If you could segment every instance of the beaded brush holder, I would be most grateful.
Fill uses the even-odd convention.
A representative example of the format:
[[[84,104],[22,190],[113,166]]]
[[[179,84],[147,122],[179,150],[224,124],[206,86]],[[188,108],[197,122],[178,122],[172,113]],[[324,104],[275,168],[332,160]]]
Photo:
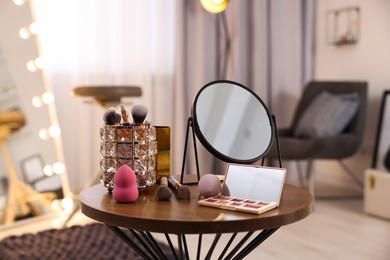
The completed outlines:
[[[141,123],[128,123],[109,125],[111,124],[105,124],[100,130],[101,145],[100,149],[101,157],[100,166],[102,170],[101,181],[110,192],[114,189],[114,175],[121,166],[125,164],[132,168],[137,177],[137,188],[141,190],[156,183],[156,161],[157,151],[156,128],[146,121]]]

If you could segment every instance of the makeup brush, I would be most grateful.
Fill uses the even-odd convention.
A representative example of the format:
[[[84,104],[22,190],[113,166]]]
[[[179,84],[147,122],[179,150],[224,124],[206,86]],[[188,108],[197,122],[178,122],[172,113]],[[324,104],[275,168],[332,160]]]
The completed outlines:
[[[185,185],[182,185],[176,180],[172,177],[169,177],[168,180],[168,185],[176,194],[178,199],[190,199],[191,193],[189,187]]]
[[[168,187],[168,181],[167,177],[162,177],[160,181],[160,186],[156,188],[155,192],[155,196],[157,200],[164,201],[170,200],[170,199],[172,195],[171,191]]]
[[[134,123],[139,123],[139,124],[143,123],[148,113],[148,108],[146,106],[142,105],[136,105],[134,106],[133,106],[131,111]]]
[[[116,113],[115,109],[114,107],[110,107],[104,112],[103,117],[103,119],[105,123],[105,124],[110,125],[114,125],[121,122],[121,118],[120,114]]]

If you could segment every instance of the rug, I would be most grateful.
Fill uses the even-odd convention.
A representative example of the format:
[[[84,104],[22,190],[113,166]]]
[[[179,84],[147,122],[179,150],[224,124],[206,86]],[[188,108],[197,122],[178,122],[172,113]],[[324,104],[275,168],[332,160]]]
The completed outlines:
[[[0,241],[0,260],[54,259],[56,260],[67,259],[81,259],[85,260],[94,259],[131,259],[133,260],[142,259],[139,255],[106,226],[102,224],[97,223],[84,226],[75,226],[63,229],[53,229],[40,232],[36,234],[26,234],[19,236],[10,236]],[[159,242],[161,248],[167,254],[171,253],[169,246]],[[173,256],[168,255],[168,259],[172,259]]]

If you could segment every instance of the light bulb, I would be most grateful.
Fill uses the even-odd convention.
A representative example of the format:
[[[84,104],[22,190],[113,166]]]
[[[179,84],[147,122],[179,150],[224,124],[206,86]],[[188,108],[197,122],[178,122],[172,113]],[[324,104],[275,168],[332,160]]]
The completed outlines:
[[[66,210],[69,210],[73,208],[73,200],[71,198],[67,197],[63,198],[65,199],[62,199],[61,203],[62,207]]]
[[[54,97],[53,93],[49,92],[45,92],[44,94],[43,92],[42,99],[43,103],[48,104],[50,104],[54,102]]]
[[[28,29],[24,27],[20,29],[19,32],[19,36],[23,39],[28,39],[30,37],[30,33]]]
[[[61,131],[60,127],[56,125],[51,125],[53,126],[50,126],[48,130],[50,137],[54,138],[60,136],[61,132]]]
[[[45,65],[45,62],[43,58],[41,57],[37,57],[35,60],[35,66],[39,69],[43,69]]]
[[[29,60],[27,63],[27,69],[32,72],[36,72],[38,69],[34,61],[33,60]]]
[[[35,35],[39,34],[40,28],[38,23],[36,22],[34,22],[30,24],[29,29],[31,33]]]
[[[201,4],[205,10],[211,13],[218,13],[222,12],[226,9],[228,2],[228,0],[200,0]]]
[[[19,6],[23,5],[25,1],[23,0],[13,0],[14,4]]]
[[[63,163],[59,162],[57,162],[53,164],[52,168],[54,173],[57,174],[61,174],[65,171],[65,167]]]
[[[52,167],[49,165],[45,165],[44,168],[44,174],[47,176],[52,176],[53,174]]]
[[[42,106],[42,101],[40,97],[38,96],[34,96],[32,99],[32,103],[34,107],[38,107],[37,108]]]
[[[60,211],[62,209],[60,204],[60,200],[56,199],[52,201],[51,206],[55,211]]]
[[[50,137],[48,130],[44,128],[40,129],[38,134],[40,138],[40,139],[44,140],[48,140]]]

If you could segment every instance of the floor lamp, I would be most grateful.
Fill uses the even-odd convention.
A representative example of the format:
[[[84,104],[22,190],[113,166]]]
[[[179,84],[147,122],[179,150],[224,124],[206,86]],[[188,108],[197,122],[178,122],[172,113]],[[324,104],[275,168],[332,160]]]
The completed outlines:
[[[227,20],[226,13],[224,12],[228,4],[228,0],[200,0],[201,4],[205,10],[211,13],[219,14],[218,18],[217,29],[217,36],[219,36],[222,32],[225,46],[222,55],[222,57],[218,57],[217,68],[218,75],[216,76],[220,79],[226,79],[227,71],[227,67],[229,58],[230,50],[230,38]],[[220,43],[221,42],[217,41],[217,49],[218,55],[221,55],[220,48]]]

